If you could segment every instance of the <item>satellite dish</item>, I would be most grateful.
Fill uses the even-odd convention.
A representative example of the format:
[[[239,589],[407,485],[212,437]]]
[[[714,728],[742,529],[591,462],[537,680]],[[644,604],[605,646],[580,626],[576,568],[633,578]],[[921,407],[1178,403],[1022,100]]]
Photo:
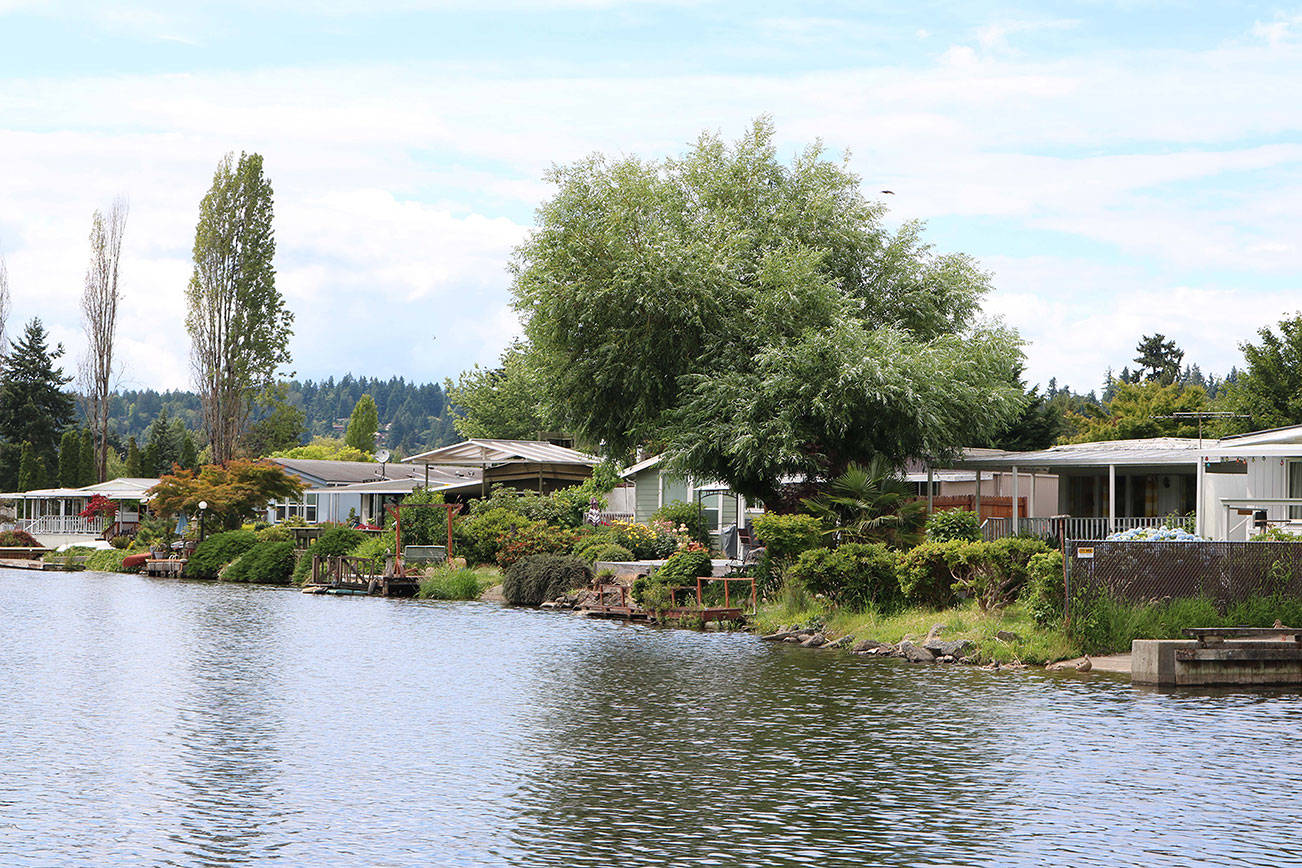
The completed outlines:
[[[379,449],[375,455],[375,460],[380,463],[386,463],[392,455],[389,449]]]

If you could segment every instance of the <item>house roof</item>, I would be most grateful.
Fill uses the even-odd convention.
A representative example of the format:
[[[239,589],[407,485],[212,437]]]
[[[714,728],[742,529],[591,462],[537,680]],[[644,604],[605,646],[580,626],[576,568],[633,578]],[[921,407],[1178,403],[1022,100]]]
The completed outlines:
[[[17,498],[50,499],[89,497],[99,494],[111,499],[139,499],[151,488],[160,481],[156,478],[139,478],[122,477],[79,488],[53,488],[0,494],[0,498],[10,499]]]
[[[311,485],[331,487],[381,480],[382,467],[379,463],[287,458],[276,457],[269,460],[282,466],[285,470],[298,476]],[[383,466],[384,476],[392,479],[423,476],[423,469],[397,463],[391,463]]]
[[[308,489],[306,493],[320,494],[325,493],[407,494],[418,488],[425,487],[423,469],[420,476],[381,480],[337,486],[319,487]],[[438,491],[479,484],[483,473],[477,468],[451,468],[430,466],[429,490]]]
[[[1116,466],[1196,465],[1202,452],[1217,447],[1216,440],[1189,438],[1151,438],[1145,439],[1107,441],[1062,445],[1043,450],[1024,452],[989,450],[966,450],[960,460],[952,462],[953,466],[963,468],[1009,468],[1016,466],[1027,471],[1039,467],[1054,468]]]
[[[664,455],[655,455],[639,462],[621,471],[618,475],[622,478],[626,478],[635,475],[640,472],[657,466],[664,461]]]
[[[476,438],[426,452],[403,460],[415,464],[486,467],[507,464],[525,463],[594,466],[601,460],[594,456],[544,441],[532,441]]]

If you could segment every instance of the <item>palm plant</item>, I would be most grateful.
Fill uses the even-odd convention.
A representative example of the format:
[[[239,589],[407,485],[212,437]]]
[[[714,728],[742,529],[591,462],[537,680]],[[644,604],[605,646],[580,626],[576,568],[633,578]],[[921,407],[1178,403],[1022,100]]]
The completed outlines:
[[[852,462],[844,473],[829,482],[823,494],[802,500],[812,514],[821,519],[827,529],[824,533],[837,542],[883,542],[893,546],[911,546],[921,541],[927,513],[925,503],[916,499],[908,485],[896,475],[890,463],[881,456],[874,456],[866,466]]]

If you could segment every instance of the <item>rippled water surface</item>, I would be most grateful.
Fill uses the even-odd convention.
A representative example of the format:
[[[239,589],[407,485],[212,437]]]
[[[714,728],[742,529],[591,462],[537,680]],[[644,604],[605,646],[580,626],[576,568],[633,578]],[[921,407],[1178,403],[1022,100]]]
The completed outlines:
[[[1302,863],[1302,698],[1291,692],[1158,693],[1108,679],[919,667],[767,645],[751,637],[661,630],[481,604],[321,598],[279,590],[96,574],[42,574],[0,570],[0,865],[519,865],[523,866],[808,865],[1278,865]]]

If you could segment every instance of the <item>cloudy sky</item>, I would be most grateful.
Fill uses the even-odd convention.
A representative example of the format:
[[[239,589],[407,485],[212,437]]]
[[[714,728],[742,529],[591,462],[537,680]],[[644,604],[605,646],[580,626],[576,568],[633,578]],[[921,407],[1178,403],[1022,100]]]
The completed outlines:
[[[785,153],[819,137],[836,154],[848,151],[868,193],[890,188],[891,219],[924,218],[937,248],[973,253],[996,278],[986,309],[1017,327],[1028,341],[1028,378],[1093,389],[1107,367],[1127,365],[1140,334],[1162,330],[1209,373],[1241,362],[1237,344],[1302,304],[1302,7],[1246,2],[1215,4],[1129,0],[1057,3],[614,0],[361,0],[195,3],[0,0],[0,250],[7,260],[14,308],[10,326],[39,315],[75,359],[82,349],[77,301],[85,272],[90,213],[124,193],[131,206],[123,263],[122,385],[185,388],[189,382],[183,299],[198,204],[224,152],[259,151],[275,188],[278,284],[297,316],[292,349],[299,377],[358,374],[435,380],[494,357],[516,331],[505,264],[549,189],[540,179],[547,166],[597,151],[654,157],[681,152],[703,128],[734,137],[761,112],[772,115]]]

